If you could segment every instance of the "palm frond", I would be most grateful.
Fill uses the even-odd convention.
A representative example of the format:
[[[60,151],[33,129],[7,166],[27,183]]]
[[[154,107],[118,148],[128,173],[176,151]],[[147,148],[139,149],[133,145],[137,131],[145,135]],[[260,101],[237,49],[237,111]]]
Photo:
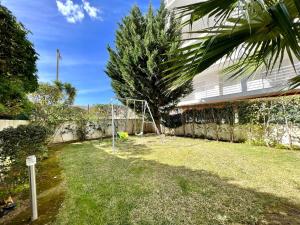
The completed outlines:
[[[206,1],[197,3],[177,8],[177,12],[182,16],[190,15],[189,19],[184,21],[183,25],[192,24],[205,17],[212,18],[217,18],[216,22],[213,26],[191,31],[189,33],[194,36],[188,39],[194,42],[179,49],[175,58],[169,61],[170,65],[166,72],[166,80],[171,83],[170,90],[174,89],[183,84],[190,81],[195,76],[219,61],[224,61],[224,68],[223,72],[230,78],[236,78],[242,76],[250,76],[261,68],[266,68],[267,72],[273,70],[277,66],[279,70],[286,54],[293,66],[295,64],[294,59],[300,60],[300,48],[299,44],[300,36],[300,2],[297,0],[285,0],[281,1],[273,0],[208,0]],[[300,86],[300,79],[295,79],[293,85],[298,81]]]
[[[294,78],[290,79],[289,83],[289,87],[292,89],[297,88],[299,86],[300,80],[300,75],[295,76]]]

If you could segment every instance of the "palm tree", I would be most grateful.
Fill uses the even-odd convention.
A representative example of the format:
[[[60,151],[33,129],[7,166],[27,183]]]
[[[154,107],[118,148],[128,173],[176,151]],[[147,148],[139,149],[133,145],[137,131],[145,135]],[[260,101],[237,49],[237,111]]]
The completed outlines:
[[[190,44],[179,49],[175,58],[169,63],[177,63],[168,69],[166,78],[170,81],[171,85],[170,90],[174,89],[193,79],[194,76],[202,72],[215,63],[219,61],[225,62],[223,72],[231,78],[234,78],[246,75],[250,76],[255,72],[263,67],[269,72],[275,69],[280,69],[284,57],[287,55],[295,71],[295,76],[290,82],[291,87],[295,87],[300,85],[300,76],[296,75],[295,61],[300,59],[300,0],[206,0],[201,2],[176,8],[176,11],[180,17],[184,18],[189,17],[182,25],[184,26],[188,25],[192,26],[197,21],[208,18],[214,25],[187,32],[194,36],[191,40]]]
[[[60,97],[63,98],[64,104],[68,105],[72,105],[74,102],[77,92],[76,88],[71,85],[73,84],[67,83],[63,83],[59,81],[54,81],[54,86],[60,94]],[[65,97],[62,97],[63,96]]]

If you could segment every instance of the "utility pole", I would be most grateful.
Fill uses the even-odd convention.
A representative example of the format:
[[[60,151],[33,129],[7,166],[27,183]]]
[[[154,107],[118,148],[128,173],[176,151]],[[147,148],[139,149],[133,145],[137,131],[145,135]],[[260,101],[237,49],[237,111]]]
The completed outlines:
[[[56,56],[57,60],[56,75],[56,81],[59,81],[59,61],[61,58],[60,51],[61,50],[57,49],[57,53]]]

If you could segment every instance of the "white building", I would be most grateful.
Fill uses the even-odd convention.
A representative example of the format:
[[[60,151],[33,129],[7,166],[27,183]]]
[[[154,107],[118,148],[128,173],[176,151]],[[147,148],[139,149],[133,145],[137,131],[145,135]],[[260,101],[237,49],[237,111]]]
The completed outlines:
[[[295,76],[295,72],[287,57],[284,61],[280,70],[275,69],[266,76],[266,72],[262,71],[258,72],[249,78],[239,79],[229,81],[222,76],[221,71],[222,65],[216,64],[194,78],[193,83],[193,92],[180,101],[178,106],[185,108],[210,104],[246,99],[262,97],[275,96],[281,94],[283,89],[291,78]],[[202,0],[165,0],[166,7],[170,9],[180,6],[201,1]],[[194,30],[198,29],[207,26],[208,22],[203,20],[192,25]],[[296,61],[296,69],[300,75],[300,63]],[[290,91],[290,93],[295,93],[300,92],[300,89]],[[189,31],[189,27],[184,27],[183,31]],[[182,38],[185,38],[184,34]]]

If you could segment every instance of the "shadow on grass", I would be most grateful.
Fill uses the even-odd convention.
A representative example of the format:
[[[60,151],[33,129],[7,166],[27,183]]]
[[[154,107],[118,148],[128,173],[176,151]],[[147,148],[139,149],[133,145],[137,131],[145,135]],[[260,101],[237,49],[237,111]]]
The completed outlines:
[[[68,187],[75,187],[70,191],[72,200],[66,202],[65,206],[62,210],[63,215],[59,221],[64,225],[63,219],[67,218],[68,224],[78,224],[82,223],[95,224],[283,224],[300,224],[300,205],[291,204],[288,199],[278,197],[271,194],[258,192],[252,189],[243,188],[235,184],[229,183],[233,180],[222,178],[215,174],[204,170],[191,170],[181,166],[177,167],[164,164],[151,160],[144,160],[137,155],[148,153],[152,150],[145,145],[131,141],[119,146],[121,150],[130,152],[127,159],[121,158],[116,154],[110,154],[105,151],[111,142],[103,143],[96,149],[94,143],[85,143],[83,147],[79,145],[67,150],[64,157],[70,161],[64,165],[67,177]],[[83,203],[79,207],[71,204],[75,203]],[[128,145],[134,149],[128,151]],[[76,184],[75,182],[72,177],[76,177]],[[88,160],[90,164],[83,163]],[[90,154],[85,154],[88,149]],[[73,219],[72,215],[77,215]]]

